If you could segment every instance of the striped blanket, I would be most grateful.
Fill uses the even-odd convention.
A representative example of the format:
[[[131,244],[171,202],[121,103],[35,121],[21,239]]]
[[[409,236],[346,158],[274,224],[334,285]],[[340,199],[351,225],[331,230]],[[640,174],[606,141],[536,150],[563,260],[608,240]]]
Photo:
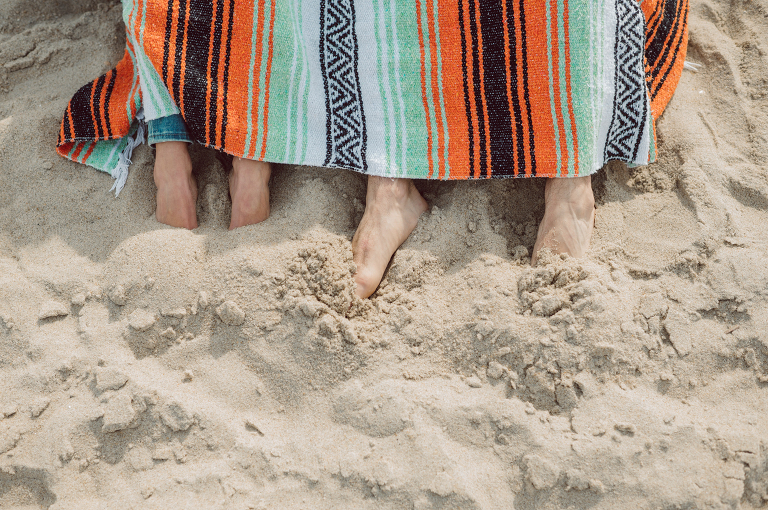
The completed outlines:
[[[544,177],[590,175],[612,159],[643,165],[655,159],[655,121],[669,101],[682,72],[687,41],[688,0],[330,0],[122,0],[128,47],[115,69],[79,90],[69,104],[59,132],[58,153],[68,158],[114,174],[121,156],[137,142],[137,113],[150,120],[180,112],[194,138],[202,145],[242,157],[278,163],[344,168],[379,176],[445,179],[540,176]]]

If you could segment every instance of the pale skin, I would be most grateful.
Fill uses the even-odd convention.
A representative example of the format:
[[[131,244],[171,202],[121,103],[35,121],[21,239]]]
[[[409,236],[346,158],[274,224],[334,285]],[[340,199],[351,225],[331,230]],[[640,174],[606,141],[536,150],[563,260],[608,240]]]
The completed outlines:
[[[157,201],[156,218],[159,222],[176,227],[193,229],[198,227],[196,214],[197,185],[192,172],[192,165],[186,142],[157,142],[154,171],[154,180],[157,187]],[[242,158],[234,158],[232,171],[229,177],[230,194],[232,201],[232,212],[229,230],[258,223],[267,219],[270,213],[269,198],[269,180],[271,173],[271,164]]]
[[[420,216],[428,207],[410,179],[393,179],[369,176],[365,212],[352,242],[354,261],[357,266],[356,280],[358,297],[366,298],[375,292],[394,253],[415,228]],[[591,186],[591,176],[572,178],[551,178],[547,180],[545,191],[545,213],[539,227],[530,263],[534,266],[542,249],[547,248],[555,253],[565,253],[574,257],[582,257],[588,250],[594,223],[594,198]]]
[[[429,207],[410,179],[397,179],[369,176],[368,181],[365,212],[352,241],[353,257],[357,270],[355,277],[358,297],[367,298],[375,292],[394,253],[415,228],[421,215]],[[534,266],[542,249],[546,248],[555,253],[564,253],[574,257],[582,257],[588,250],[594,224],[595,210],[590,176],[573,178],[552,178],[547,180],[545,191],[545,213],[539,227],[530,263]],[[197,227],[196,211],[197,185],[192,173],[192,165],[186,142],[161,142],[156,145],[154,179],[158,189],[156,218],[159,222],[177,227],[192,229]],[[230,230],[266,220],[269,216],[269,181],[271,170],[270,164],[235,157],[229,183],[232,202],[232,214]]]

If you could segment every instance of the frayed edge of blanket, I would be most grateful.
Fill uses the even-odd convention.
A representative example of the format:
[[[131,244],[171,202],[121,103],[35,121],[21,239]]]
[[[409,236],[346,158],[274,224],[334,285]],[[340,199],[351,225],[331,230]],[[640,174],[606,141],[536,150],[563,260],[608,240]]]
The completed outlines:
[[[129,168],[132,163],[131,159],[133,150],[145,141],[146,125],[144,118],[143,108],[136,113],[136,119],[138,123],[137,131],[133,137],[128,136],[128,141],[126,146],[119,155],[118,162],[115,169],[110,173],[115,181],[110,191],[115,191],[115,196],[118,197],[126,183],[129,171]]]

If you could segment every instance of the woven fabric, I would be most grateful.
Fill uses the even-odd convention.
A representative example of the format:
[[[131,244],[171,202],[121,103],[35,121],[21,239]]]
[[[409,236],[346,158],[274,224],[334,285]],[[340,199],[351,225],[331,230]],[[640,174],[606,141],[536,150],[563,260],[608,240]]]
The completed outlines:
[[[612,159],[643,165],[655,159],[654,122],[668,102],[681,75],[687,41],[687,0],[430,0],[123,0],[123,13],[127,31],[127,53],[115,69],[79,90],[68,106],[59,137],[58,152],[71,159],[110,172],[140,107],[148,120],[181,112],[193,138],[201,144],[241,157],[279,163],[345,168],[380,176],[446,179],[540,176],[544,177],[590,175]]]

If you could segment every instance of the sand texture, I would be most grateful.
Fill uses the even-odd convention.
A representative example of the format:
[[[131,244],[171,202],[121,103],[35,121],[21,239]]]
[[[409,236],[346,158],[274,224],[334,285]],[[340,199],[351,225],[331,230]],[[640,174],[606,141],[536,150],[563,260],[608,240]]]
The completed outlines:
[[[768,0],[694,0],[691,7],[689,60],[703,65],[699,73],[685,71],[677,93],[659,124],[660,162],[639,170],[612,163],[594,180],[598,206],[595,236],[590,255],[581,261],[550,258],[531,269],[528,257],[543,210],[543,181],[417,184],[430,205],[413,234],[396,255],[380,289],[369,301],[354,298],[350,241],[363,210],[365,178],[347,171],[277,167],[272,182],[272,216],[265,223],[230,232],[226,172],[211,150],[192,150],[200,191],[197,231],[174,230],[154,222],[153,154],[146,146],[137,150],[125,190],[115,200],[109,176],[56,157],[54,147],[61,114],[76,89],[112,67],[124,52],[119,4],[71,0],[0,0],[0,509],[90,510],[155,509],[745,509],[768,508]]]

